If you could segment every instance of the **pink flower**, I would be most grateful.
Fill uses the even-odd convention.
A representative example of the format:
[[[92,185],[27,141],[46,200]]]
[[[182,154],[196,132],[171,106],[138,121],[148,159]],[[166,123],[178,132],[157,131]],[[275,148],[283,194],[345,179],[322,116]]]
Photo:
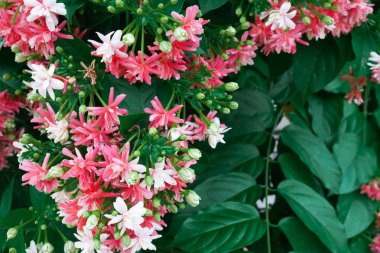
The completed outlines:
[[[54,31],[58,23],[58,19],[56,15],[56,14],[61,15],[66,15],[67,12],[63,3],[56,3],[56,0],[42,0],[42,2],[41,2],[37,0],[24,0],[24,5],[32,8],[28,17],[27,16],[27,21],[30,22],[34,21],[40,17],[45,17],[46,23],[50,31]]]
[[[22,164],[20,165],[20,169],[25,171],[28,173],[26,173],[22,176],[22,180],[24,181],[22,185],[26,185],[27,184],[35,186],[37,190],[42,191],[44,191],[48,193],[58,186],[58,182],[55,178],[51,180],[47,181],[45,177],[48,171],[48,170],[47,166],[50,155],[48,152],[45,157],[42,166],[36,163],[32,162],[28,160],[23,160]]]
[[[167,111],[164,108],[159,100],[157,96],[151,101],[151,103],[154,109],[148,108],[147,108],[143,110],[147,113],[152,115],[149,116],[150,123],[149,128],[154,127],[165,127],[165,129],[167,129],[169,125],[170,126],[175,123],[183,123],[184,121],[185,120],[176,117],[175,114],[177,112],[182,108],[182,105],[177,105],[173,108]]]
[[[180,27],[186,31],[190,40],[193,41],[198,41],[201,39],[196,36],[197,35],[202,35],[204,31],[202,26],[208,22],[207,20],[203,20],[202,18],[198,20],[195,19],[197,14],[200,8],[196,5],[189,7],[186,10],[186,15],[184,16],[173,11],[171,14],[173,18],[177,19],[183,23],[184,24]]]
[[[125,94],[121,94],[117,96],[115,100],[114,99],[114,89],[113,86],[110,90],[109,98],[108,102],[108,106],[104,107],[87,107],[87,109],[89,113],[89,115],[94,116],[99,116],[99,117],[96,122],[101,128],[105,130],[109,130],[116,126],[120,125],[119,117],[117,116],[124,115],[122,116],[127,115],[128,111],[125,109],[120,109],[118,106],[124,99],[126,96]]]
[[[144,82],[150,85],[151,83],[151,74],[159,75],[160,71],[157,67],[157,62],[161,55],[155,54],[150,57],[140,51],[139,51],[137,56],[131,51],[129,58],[123,63],[127,70],[127,71],[124,77],[130,80],[130,82],[134,83],[137,81]]]
[[[156,163],[154,169],[149,169],[152,176],[154,180],[154,187],[156,190],[160,190],[164,189],[166,185],[168,185],[172,186],[177,184],[176,180],[172,177],[178,174],[177,173],[175,169],[171,166],[170,162],[167,163],[170,165],[166,165],[164,160],[160,163]]]
[[[363,185],[361,188],[361,193],[363,194],[367,194],[369,198],[373,199],[371,200],[375,200],[379,201],[380,199],[380,181],[378,180],[374,180],[370,182],[369,185]]]
[[[378,234],[373,240],[371,244],[370,245],[371,251],[375,253],[380,253],[380,234]]]

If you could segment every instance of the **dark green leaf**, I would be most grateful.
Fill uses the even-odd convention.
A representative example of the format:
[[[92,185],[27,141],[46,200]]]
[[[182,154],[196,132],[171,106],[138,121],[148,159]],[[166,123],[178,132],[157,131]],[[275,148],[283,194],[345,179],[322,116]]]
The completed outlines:
[[[316,236],[296,217],[288,217],[283,219],[279,222],[279,226],[285,234],[292,246],[294,250],[304,253],[324,253],[329,251]]]
[[[5,190],[3,192],[1,196],[0,209],[0,218],[2,218],[7,214],[8,214],[11,209],[14,186],[14,179],[13,177],[11,181]]]
[[[337,209],[340,220],[344,223],[346,233],[348,238],[351,238],[361,233],[371,224],[375,217],[376,209],[376,203],[370,200],[368,197],[355,192],[350,194],[340,195],[338,201]]]
[[[229,252],[249,245],[263,236],[265,229],[265,222],[260,219],[260,215],[252,205],[243,204],[238,202],[226,202],[211,207],[187,219],[179,231],[174,240],[173,244],[186,252]]]
[[[292,149],[309,168],[313,174],[319,178],[327,188],[336,193],[338,192],[341,179],[341,171],[334,157],[324,144],[323,141],[316,137],[309,131],[294,125],[290,125],[283,130],[281,138],[285,145]]]
[[[67,13],[65,16],[69,24],[72,24],[72,18],[75,12],[84,5],[87,1],[83,0],[61,0],[65,5],[66,11],[67,9]]]
[[[335,253],[348,253],[349,251],[344,227],[338,218],[334,209],[326,199],[304,184],[293,180],[285,180],[279,185],[278,189],[279,193],[283,196],[292,209],[307,227],[316,234],[328,249]]]
[[[205,14],[210,11],[211,11],[220,7],[228,1],[229,0],[199,0],[199,2],[200,8],[203,14]]]

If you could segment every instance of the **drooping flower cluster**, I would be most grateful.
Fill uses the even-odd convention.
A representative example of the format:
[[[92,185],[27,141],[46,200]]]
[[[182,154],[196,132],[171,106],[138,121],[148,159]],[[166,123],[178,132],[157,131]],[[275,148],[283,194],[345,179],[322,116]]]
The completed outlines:
[[[21,134],[23,129],[17,130],[14,122],[15,114],[19,112],[19,110],[22,105],[18,98],[13,98],[6,90],[1,92],[0,93],[0,170],[6,168],[8,163],[6,159],[10,157],[16,152],[16,148],[14,148],[12,143],[18,139],[20,134]]]
[[[284,0],[280,1],[274,1],[269,1],[271,9],[263,12],[256,18],[256,22],[251,27],[250,34],[258,46],[262,46],[262,51],[266,54],[273,52],[277,52],[296,53],[296,43],[307,45],[309,44],[301,38],[305,33],[309,39],[324,39],[328,33],[338,37],[342,34],[347,34],[356,26],[367,20],[367,15],[373,12],[372,4],[368,4],[366,0],[356,0],[352,1],[346,0],[336,0],[318,6],[308,2],[307,5],[291,6],[290,2]]]
[[[370,181],[368,185],[363,185],[361,188],[361,192],[362,194],[366,194],[369,198],[375,201],[380,201],[380,181],[377,179]],[[371,251],[375,253],[379,253],[380,251],[380,234],[378,234],[373,240],[371,244],[370,245]],[[377,213],[376,218],[377,218],[377,222],[376,228],[380,228],[380,213]]]
[[[371,72],[372,70],[371,77],[371,81],[375,82],[376,83],[380,83],[380,55],[375,52],[371,52],[370,55],[368,66],[370,66]]]
[[[31,59],[37,58],[41,55],[46,58],[55,52],[54,42],[59,38],[71,39],[73,36],[62,33],[61,31],[66,24],[66,20],[59,24],[58,17],[60,15],[66,15],[67,12],[63,3],[58,3],[54,0],[19,0],[15,1],[5,1],[6,8],[0,8],[0,37],[3,37],[4,42],[4,46],[12,48],[12,51],[16,53],[15,62],[22,62],[26,61],[28,57]]]
[[[349,103],[353,102],[358,105],[362,104],[364,102],[362,97],[362,93],[367,83],[367,81],[366,77],[362,76],[361,77],[357,77],[353,74],[352,67],[349,67],[349,72],[348,74],[344,74],[341,76],[342,80],[347,81],[348,81],[349,85],[350,85],[351,89],[345,96]]]

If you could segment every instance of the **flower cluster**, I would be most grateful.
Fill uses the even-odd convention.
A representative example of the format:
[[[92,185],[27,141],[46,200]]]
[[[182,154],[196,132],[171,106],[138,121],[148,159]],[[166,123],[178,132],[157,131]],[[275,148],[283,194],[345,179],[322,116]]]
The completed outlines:
[[[375,179],[371,181],[368,185],[363,185],[361,188],[361,193],[365,194],[371,199],[375,201],[380,201],[380,181]],[[378,234],[373,240],[371,244],[370,245],[371,251],[375,253],[379,253],[380,251],[380,234]],[[377,216],[377,223],[376,228],[380,228],[380,213],[377,213],[376,218]]]
[[[370,66],[371,72],[372,70],[371,77],[371,81],[375,82],[376,83],[380,83],[380,55],[375,52],[371,52],[370,55],[368,66]]]
[[[351,89],[345,96],[349,103],[353,102],[358,105],[362,104],[364,102],[362,96],[363,88],[367,85],[367,81],[366,77],[362,76],[361,77],[357,77],[353,74],[352,67],[349,67],[349,72],[348,74],[344,74],[341,76],[342,80],[347,81],[348,81],[349,85],[350,85]]]
[[[0,170],[1,170],[7,167],[7,158],[11,157],[15,153],[16,149],[14,148],[12,143],[17,140],[19,136],[22,132],[22,129],[16,131],[15,121],[14,123],[15,114],[19,112],[19,109],[22,105],[18,98],[13,98],[6,90],[1,92],[0,93],[0,102],[1,100],[0,107]]]
[[[372,4],[368,4],[366,0],[356,0],[352,1],[346,0],[336,0],[326,3],[321,3],[321,5],[315,5],[311,3],[307,3],[306,5],[292,6],[290,2],[282,0],[283,1],[269,1],[272,9],[262,12],[256,19],[255,24],[251,24],[250,34],[258,46],[263,46],[262,51],[266,54],[273,52],[277,52],[296,53],[296,43],[307,45],[309,44],[301,38],[305,34],[310,39],[324,39],[329,32],[334,36],[338,36],[349,33],[351,29],[367,20],[366,16],[373,12]]]
[[[19,0],[15,1],[6,1],[1,3],[7,6],[4,8],[0,8],[0,37],[3,37],[5,47],[11,47],[13,52],[16,53],[15,60],[17,62],[22,62],[36,58],[40,58],[40,54],[46,58],[50,55],[54,54],[55,50],[53,42],[60,38],[71,39],[73,36],[62,33],[61,31],[66,24],[66,20],[59,24],[58,17],[60,15],[66,15],[67,12],[63,3],[58,3],[54,0]]]

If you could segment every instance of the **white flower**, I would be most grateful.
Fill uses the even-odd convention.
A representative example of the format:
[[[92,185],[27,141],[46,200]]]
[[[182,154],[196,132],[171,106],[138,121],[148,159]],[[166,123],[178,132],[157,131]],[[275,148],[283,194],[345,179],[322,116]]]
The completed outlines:
[[[371,52],[370,54],[369,61],[371,62],[367,63],[368,67],[369,65],[371,69],[372,70],[376,69],[380,67],[380,55],[375,52]]]
[[[97,216],[93,214],[89,216],[86,222],[86,225],[85,225],[87,229],[92,230],[98,225],[99,220]]]
[[[176,175],[177,173],[175,170],[171,169],[164,169],[165,165],[165,161],[160,162],[162,163],[156,163],[154,169],[150,169],[150,172],[154,180],[154,188],[157,189],[163,188],[165,187],[165,183],[167,183],[171,185],[176,185],[177,182],[176,181],[172,176]]]
[[[41,17],[45,17],[46,22],[47,26],[50,31],[54,31],[58,23],[58,19],[56,15],[56,14],[61,15],[66,15],[67,12],[63,3],[57,3],[56,0],[42,0],[42,2],[41,2],[37,0],[24,0],[24,2],[25,6],[30,7],[32,8],[29,15],[28,16],[26,21],[31,22]]]
[[[189,168],[184,168],[180,169],[178,173],[180,178],[186,183],[192,182],[195,178],[195,174],[193,169]]]
[[[119,49],[124,46],[124,44],[121,40],[122,35],[122,31],[120,30],[115,31],[117,32],[110,32],[109,34],[105,35],[102,34],[98,32],[97,33],[102,42],[102,43],[97,42],[92,40],[88,40],[97,48],[95,53],[101,56],[102,56],[102,62],[106,62],[110,63],[112,60],[113,55],[117,54],[123,57],[128,57],[128,55],[120,51]]]
[[[63,119],[62,120],[56,121],[55,124],[50,122],[49,121],[49,125],[46,129],[47,134],[49,139],[54,140],[54,143],[59,143],[63,144],[67,141],[69,136],[68,129],[68,124],[67,120]]]
[[[280,28],[284,30],[288,28],[290,29],[294,29],[295,28],[295,24],[291,19],[295,17],[297,13],[296,9],[290,12],[289,11],[292,5],[288,2],[284,2],[281,6],[279,10],[272,10],[269,15],[269,17],[266,23],[264,24],[267,26],[272,25],[270,30],[276,30],[274,29]]]
[[[67,241],[64,245],[64,253],[77,253],[77,248],[76,250],[74,242],[70,241]]]
[[[54,78],[55,65],[53,64],[50,65],[49,69],[47,69],[44,65],[40,64],[29,64],[29,68],[33,71],[28,71],[32,74],[32,78],[34,81],[25,84],[33,89],[33,93],[34,93],[38,90],[39,94],[43,97],[46,98],[46,92],[49,92],[48,93],[53,100],[55,100],[55,98],[54,89],[58,90],[62,90],[64,88],[64,84],[61,80]]]
[[[30,246],[24,250],[26,250],[26,253],[38,253],[42,252],[42,248],[43,244],[42,243],[36,244],[33,240],[30,242]]]
[[[206,131],[206,135],[208,138],[208,142],[210,146],[210,147],[215,148],[218,142],[225,143],[224,138],[224,133],[231,129],[225,126],[220,124],[220,122],[219,118],[214,118],[213,122],[211,123],[209,127]]]
[[[143,203],[144,202],[139,202],[128,210],[128,208],[125,202],[122,198],[118,197],[114,203],[113,204],[113,205],[116,210],[121,215],[112,216],[114,215],[104,215],[108,218],[111,219],[108,223],[108,225],[117,224],[120,231],[121,237],[124,233],[126,229],[136,230],[136,229],[140,227],[140,224],[144,222],[144,220],[143,216],[144,216],[146,212],[146,208],[144,208]]]
[[[151,234],[155,231],[154,228],[141,228],[141,227],[134,231],[136,236],[137,237],[131,240],[131,245],[127,248],[130,249],[130,253],[134,253],[140,250],[141,249],[148,250],[146,249],[152,250],[156,250],[156,247],[152,244],[152,240],[156,239],[161,237],[161,235],[153,235]]]
[[[17,141],[15,141],[14,143],[13,141],[13,146],[18,149],[19,149],[21,150],[17,152],[18,162],[20,162],[24,159],[22,159],[22,155],[29,150],[28,146],[31,147],[34,145],[32,144],[30,144],[26,145],[21,143]]]
[[[78,234],[74,234],[75,236],[79,241],[74,244],[77,249],[82,249],[81,253],[95,253],[95,248],[98,253],[112,252],[107,246],[103,245],[103,243],[102,242],[106,240],[108,236],[107,234],[101,234],[100,237],[100,245],[101,245],[99,249],[96,249],[96,247],[92,232],[85,228],[84,227],[83,231],[78,231]]]

